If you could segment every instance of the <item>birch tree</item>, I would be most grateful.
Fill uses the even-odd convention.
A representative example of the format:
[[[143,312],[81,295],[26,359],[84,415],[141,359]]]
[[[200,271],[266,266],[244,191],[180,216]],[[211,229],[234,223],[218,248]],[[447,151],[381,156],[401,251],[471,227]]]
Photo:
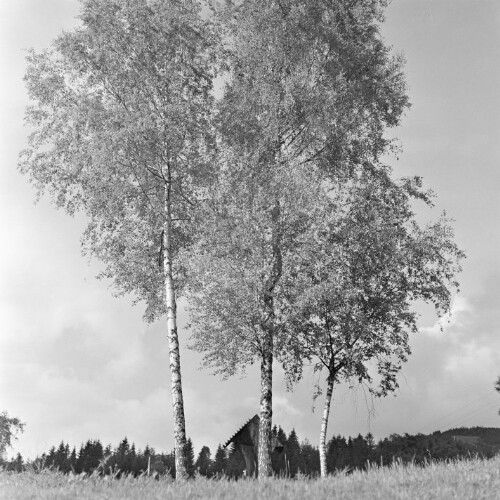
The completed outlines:
[[[86,252],[99,258],[105,265],[102,276],[113,279],[118,294],[132,293],[137,301],[142,300],[146,303],[145,319],[153,320],[166,314],[169,349],[177,477],[183,480],[187,476],[184,452],[186,438],[175,301],[182,292],[183,272],[175,263],[178,250],[190,245],[189,223],[196,203],[210,176],[210,129],[213,33],[208,24],[200,19],[200,4],[195,0],[182,2],[158,0],[82,0],[81,26],[60,36],[49,50],[42,53],[29,52],[26,81],[29,94],[34,104],[27,109],[26,120],[33,130],[28,147],[21,155],[20,169],[37,188],[39,195],[47,191],[55,204],[71,214],[81,211],[87,215],[89,222],[83,237]]]
[[[284,168],[253,172],[238,163],[236,158],[231,158],[228,168],[220,170],[218,180],[210,189],[197,231],[197,238],[186,261],[192,333],[192,347],[204,354],[204,364],[224,378],[244,372],[247,366],[256,363],[260,364],[261,391],[260,400],[260,413],[270,421],[271,414],[273,363],[274,358],[288,366],[287,353],[284,349],[288,321],[294,304],[289,298],[295,285],[291,277],[296,262],[308,244],[307,237],[311,214],[322,195],[322,187],[312,180],[310,168]],[[267,462],[262,462],[262,449],[268,446],[259,433],[259,452],[258,477],[268,477]]]
[[[334,385],[342,381],[355,381],[366,385],[375,396],[384,396],[398,387],[397,375],[410,353],[409,334],[417,331],[418,314],[414,306],[420,301],[433,304],[439,318],[450,311],[452,292],[459,288],[455,278],[460,269],[460,260],[465,256],[454,242],[450,221],[444,215],[436,222],[421,228],[416,222],[410,203],[418,198],[428,205],[432,203],[431,194],[422,191],[420,178],[408,179],[396,184],[387,175],[364,176],[351,186],[340,186],[335,197],[337,205],[334,210],[329,209],[324,219],[317,222],[315,239],[317,246],[314,261],[304,261],[297,277],[304,292],[299,302],[295,301],[294,334],[290,336],[290,350],[297,352],[297,359],[312,359],[316,371],[326,370],[326,386],[319,444],[321,475],[326,477],[326,435]]]
[[[217,11],[225,42],[224,51],[227,70],[224,94],[218,105],[219,145],[245,173],[239,180],[247,183],[246,192],[268,192],[268,205],[260,204],[259,220],[267,220],[265,230],[272,245],[266,289],[260,288],[260,304],[254,314],[247,310],[248,317],[259,316],[264,307],[267,326],[259,343],[261,370],[259,477],[271,474],[269,446],[272,426],[272,359],[279,349],[276,337],[282,329],[277,297],[283,277],[283,255],[289,251],[282,239],[284,229],[280,228],[282,195],[268,191],[278,176],[289,170],[296,172],[309,168],[314,173],[311,182],[328,184],[341,179],[347,180],[368,163],[377,167],[380,156],[392,146],[384,136],[384,129],[397,124],[408,103],[401,58],[393,57],[380,35],[378,25],[383,19],[383,8],[387,2],[376,0],[344,0],[336,2],[304,2],[296,0],[245,0],[236,4],[228,1]],[[230,233],[239,231],[233,223],[219,228]],[[245,236],[263,226],[258,224],[247,228]],[[254,211],[253,199],[249,205],[243,202],[238,206]],[[249,263],[233,261],[233,265],[245,269]],[[228,294],[228,300],[239,301],[238,294]],[[300,239],[299,231],[293,236]]]

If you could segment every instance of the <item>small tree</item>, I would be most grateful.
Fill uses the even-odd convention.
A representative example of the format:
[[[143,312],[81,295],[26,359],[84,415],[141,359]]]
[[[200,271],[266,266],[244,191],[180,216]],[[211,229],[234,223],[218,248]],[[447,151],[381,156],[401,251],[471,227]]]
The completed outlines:
[[[17,453],[16,458],[10,461],[7,466],[7,470],[17,472],[22,472],[24,468],[24,461],[22,455],[19,453]]]
[[[216,452],[213,462],[212,461],[211,474],[213,476],[220,476],[224,474],[227,468],[227,454],[225,448],[219,445]]]
[[[211,453],[209,447],[203,446],[199,453],[199,454],[194,465],[195,470],[201,475],[207,477],[209,476],[212,462],[211,459]]]
[[[292,429],[291,433],[290,433],[286,442],[285,449],[287,465],[287,471],[291,477],[295,477],[299,471],[300,463],[300,454],[301,450],[300,445],[296,431]]]
[[[191,438],[188,438],[186,442],[185,454],[186,458],[186,467],[189,477],[193,477],[194,475],[195,470],[194,459],[194,451],[192,442]]]
[[[55,452],[53,462],[48,464],[52,466],[57,470],[66,473],[71,470],[69,462],[70,455],[69,450],[69,445],[62,441],[59,446]]]
[[[17,434],[24,432],[25,423],[22,423],[19,418],[13,417],[9,417],[8,413],[5,411],[0,414],[0,460],[3,460],[4,455],[6,452],[7,448],[12,447],[13,441],[17,439]]]
[[[327,212],[316,228],[317,258],[303,262],[304,269],[297,273],[297,279],[309,281],[309,287],[302,282],[302,288],[307,289],[295,311],[295,334],[289,338],[299,358],[306,357],[316,360],[315,370],[327,369],[326,391],[320,438],[321,475],[327,474],[326,433],[334,384],[342,380],[356,380],[360,383],[366,383],[373,394],[383,396],[397,388],[397,374],[410,352],[408,333],[417,331],[417,314],[413,306],[420,300],[433,304],[439,318],[450,310],[452,291],[458,287],[455,277],[460,270],[459,261],[465,256],[453,241],[453,234],[446,216],[422,229],[415,222],[411,206],[412,199],[419,198],[430,204],[429,194],[422,191],[419,178],[396,183],[384,174],[363,176],[347,188],[340,187],[334,199],[337,204],[343,199],[341,211],[325,205]],[[373,377],[373,367],[378,374]]]
[[[74,472],[76,471],[77,463],[77,458],[76,449],[74,446],[69,457],[69,465],[70,469]]]

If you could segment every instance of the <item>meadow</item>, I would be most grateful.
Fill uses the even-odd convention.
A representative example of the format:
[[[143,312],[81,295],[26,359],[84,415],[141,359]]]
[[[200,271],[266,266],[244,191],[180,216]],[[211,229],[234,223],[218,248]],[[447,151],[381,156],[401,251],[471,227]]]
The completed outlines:
[[[67,475],[53,471],[13,473],[0,472],[0,498],[12,500],[41,499],[134,499],[138,498],[157,499],[268,499],[337,499],[348,500],[371,499],[437,499],[478,500],[499,498],[500,486],[500,456],[489,460],[475,459],[445,463],[430,463],[425,467],[397,464],[382,468],[373,466],[366,471],[356,471],[351,474],[342,473],[323,479],[300,478],[296,479],[270,479],[262,482],[251,480],[228,481],[224,479],[214,480],[199,478],[180,484],[168,479],[156,479],[148,477],[114,479],[110,477]]]

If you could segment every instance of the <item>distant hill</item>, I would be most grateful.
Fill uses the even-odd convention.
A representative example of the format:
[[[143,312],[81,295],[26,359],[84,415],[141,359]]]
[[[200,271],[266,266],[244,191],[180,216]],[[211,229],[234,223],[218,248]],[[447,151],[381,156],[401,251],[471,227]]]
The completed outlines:
[[[470,428],[462,427],[447,430],[443,432],[437,431],[427,435],[421,434],[412,435],[408,434],[400,435],[394,434],[378,442],[372,451],[371,456],[377,463],[390,463],[395,460],[424,464],[430,460],[445,460],[463,458],[479,455],[488,459],[500,452],[500,428],[492,428],[474,427]]]
[[[500,428],[473,427],[469,428],[465,427],[450,429],[441,433],[441,435],[446,436],[470,436],[479,437],[480,441],[484,444],[489,445],[496,447],[500,450]]]

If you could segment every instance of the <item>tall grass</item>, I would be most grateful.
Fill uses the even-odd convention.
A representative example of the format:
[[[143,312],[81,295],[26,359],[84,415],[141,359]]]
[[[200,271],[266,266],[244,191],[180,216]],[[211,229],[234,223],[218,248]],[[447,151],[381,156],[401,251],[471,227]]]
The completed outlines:
[[[429,463],[427,467],[398,464],[382,468],[372,466],[366,471],[356,471],[351,474],[341,474],[323,479],[271,479],[261,482],[251,480],[229,481],[224,479],[212,480],[199,478],[180,485],[167,478],[156,479],[144,476],[139,478],[125,477],[118,479],[111,477],[67,475],[52,471],[14,473],[0,472],[0,499],[84,499],[173,499],[177,500],[190,499],[301,499],[340,499],[345,500],[376,499],[423,499],[468,499],[472,500],[500,498],[500,456],[490,460],[477,459],[444,463]]]

